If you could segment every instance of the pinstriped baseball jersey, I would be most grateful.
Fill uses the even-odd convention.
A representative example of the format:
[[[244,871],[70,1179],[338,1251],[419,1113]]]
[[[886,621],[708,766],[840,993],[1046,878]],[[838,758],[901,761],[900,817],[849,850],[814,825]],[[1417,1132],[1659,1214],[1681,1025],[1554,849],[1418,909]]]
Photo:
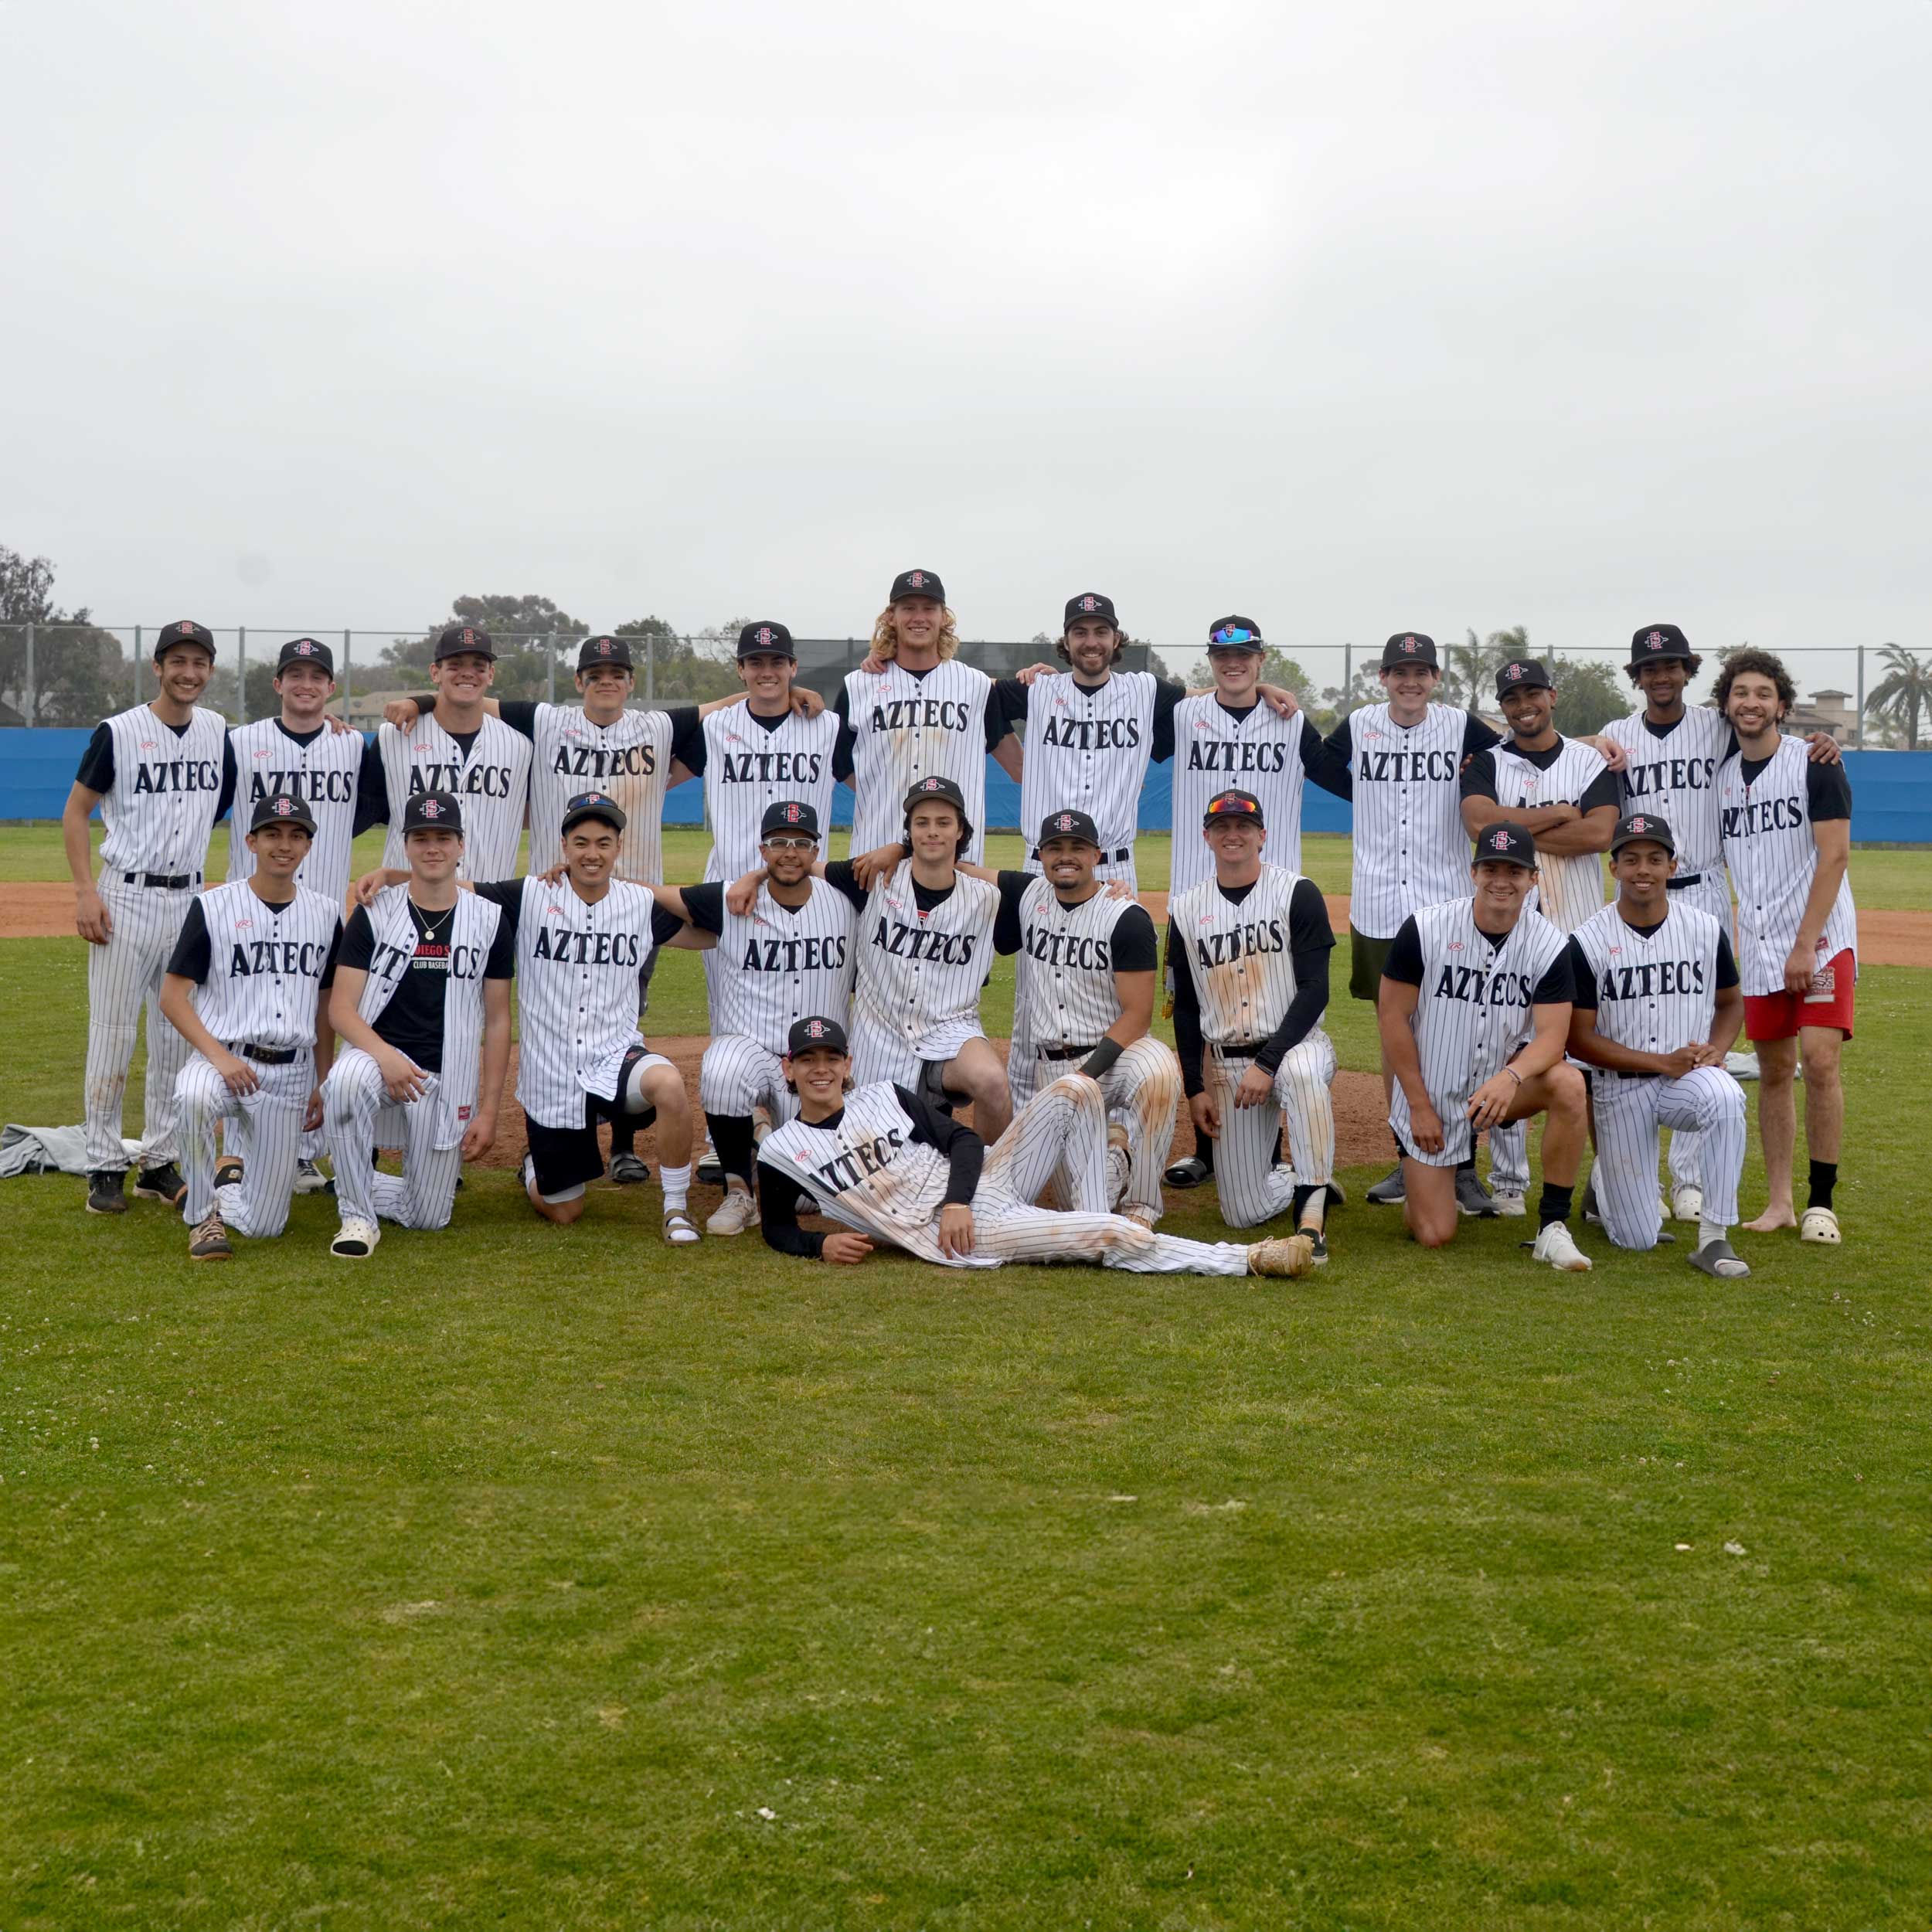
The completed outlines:
[[[1678,848],[1679,877],[1722,872],[1724,862],[1716,791],[1716,770],[1733,740],[1731,726],[1719,712],[1707,706],[1690,705],[1679,720],[1660,736],[1647,724],[1641,711],[1611,720],[1600,734],[1624,747],[1629,764],[1620,778],[1624,812],[1655,813],[1670,826]]]
[[[1138,804],[1152,748],[1157,680],[1150,673],[1116,670],[1097,687],[1083,688],[1068,672],[1038,679],[1029,691],[1019,820],[1030,840],[1049,813],[1068,808],[1083,811],[1095,820],[1106,862],[1113,865],[1117,851],[1132,851],[1138,825]]]
[[[383,864],[390,869],[409,869],[401,828],[406,799],[429,790],[453,793],[462,801],[465,854],[460,876],[476,883],[502,880],[513,877],[528,801],[532,742],[496,717],[485,714],[468,756],[430,713],[423,716],[406,733],[386,722],[378,730],[378,743],[385,771],[389,815]]]
[[[672,722],[663,711],[627,709],[607,726],[592,723],[582,707],[539,703],[535,707],[530,770],[530,871],[546,871],[562,862],[561,822],[568,800],[589,791],[602,791],[624,811],[628,822],[620,837],[617,876],[642,884],[662,883],[662,811],[672,760]]]
[[[1123,917],[1142,911],[1135,900],[1116,898],[1103,888],[1075,906],[1065,905],[1045,879],[1036,879],[1026,889],[1019,902],[1020,946],[1017,957],[1016,1012],[1024,1009],[1023,1037],[1032,1048],[1094,1045],[1121,1019],[1122,1012],[1115,975],[1112,936]]]
[[[855,964],[855,913],[845,896],[821,879],[811,878],[810,900],[798,910],[787,910],[773,900],[768,884],[761,886],[749,915],[723,914],[716,954],[723,964],[711,1020],[715,1034],[747,1036],[774,1053],[784,1054],[792,1022],[813,1015],[841,1015],[850,1010]]]
[[[1745,779],[1741,756],[1733,755],[1719,767],[1717,786],[1723,851],[1736,894],[1740,980],[1747,996],[1761,996],[1782,990],[1784,964],[1796,940],[1817,865],[1817,849],[1809,798],[1808,752],[1804,740],[1783,736],[1775,753],[1752,781]],[[1820,968],[1843,951],[1856,951],[1856,919],[1848,875],[1840,884],[1816,950]]]
[[[712,713],[702,719],[706,808],[714,842],[704,876],[707,881],[735,879],[759,866],[760,827],[764,811],[772,804],[798,801],[813,807],[823,835],[831,828],[834,780],[832,766],[839,721],[829,707],[810,719],[790,711],[769,729],[742,706]],[[835,1014],[842,1008],[821,1007],[805,1011]]]
[[[1367,938],[1389,938],[1412,912],[1442,901],[1468,896],[1469,849],[1461,817],[1459,781],[1468,714],[1433,702],[1417,725],[1406,728],[1395,723],[1386,702],[1357,709],[1348,717],[1352,757],[1352,870],[1350,923]]]
[[[955,657],[919,675],[891,662],[876,676],[855,670],[844,680],[846,716],[854,735],[852,785],[855,800],[852,849],[855,855],[899,840],[903,833],[903,799],[916,781],[934,775],[951,778],[960,787],[973,834],[965,858],[978,863],[983,855],[985,814],[986,711],[994,687],[985,673]]]
[[[1196,886],[1170,903],[1170,920],[1188,947],[1189,968],[1200,1006],[1202,1038],[1216,1046],[1265,1043],[1285,1017],[1298,988],[1291,945],[1291,903],[1298,876],[1276,865],[1264,864],[1257,883],[1238,903],[1228,898],[1214,879]]]
[[[1575,949],[1589,969],[1597,992],[1597,1032],[1614,1043],[1645,1052],[1665,1053],[1709,1040],[1714,1022],[1721,928],[1713,917],[1693,906],[1672,901],[1663,921],[1648,934],[1627,923],[1614,904],[1603,908],[1573,934]]]
[[[202,871],[221,794],[227,728],[219,713],[196,706],[185,731],[178,736],[145,703],[105,720],[112,741],[114,780],[103,795],[100,808],[105,832],[101,856],[104,871],[152,872],[171,876]]]
[[[1526,909],[1498,944],[1475,924],[1473,900],[1468,897],[1427,906],[1411,915],[1419,943],[1422,970],[1413,1026],[1426,1091],[1444,1124],[1445,1155],[1426,1158],[1440,1165],[1461,1157],[1468,1138],[1464,1111],[1474,1091],[1500,1069],[1534,1032],[1533,994],[1546,973],[1566,956],[1566,937],[1539,913]],[[1406,1144],[1413,1147],[1408,1100],[1399,1080],[1391,1096],[1391,1122]]]
[[[978,1014],[980,991],[992,963],[992,936],[999,903],[996,886],[961,873],[948,896],[928,913],[919,908],[910,859],[875,883],[860,918],[855,1008],[859,1020],[905,1043],[920,1058],[930,1037],[944,1033],[951,1022]]]
[[[230,733],[236,770],[235,831],[230,840],[228,879],[232,883],[252,876],[256,860],[241,833],[257,803],[280,794],[307,803],[317,823],[311,850],[295,875],[297,881],[340,904],[346,895],[365,740],[359,732],[337,732],[325,726],[305,744],[284,730],[279,718],[268,718],[236,727]]]
[[[1303,737],[1315,730],[1301,713],[1283,719],[1267,703],[1258,702],[1244,714],[1229,710],[1212,693],[1180,701],[1174,713],[1175,752],[1172,777],[1173,832],[1170,886],[1171,898],[1213,877],[1215,862],[1200,833],[1207,804],[1214,795],[1234,784],[1252,793],[1263,805],[1270,860],[1295,872],[1299,870],[1304,770]]]
[[[1564,803],[1580,807],[1587,788],[1605,770],[1605,760],[1593,748],[1564,738],[1552,764],[1543,767],[1516,752],[1508,741],[1492,750],[1498,803],[1506,809],[1522,811]],[[1539,880],[1532,904],[1562,931],[1573,932],[1604,905],[1603,857],[1598,852],[1560,855],[1538,852]]]
[[[275,1049],[313,1046],[320,989],[342,924],[340,909],[318,893],[298,886],[294,900],[278,909],[264,902],[247,882],[212,887],[196,900],[191,918],[198,914],[208,936],[209,973],[192,997],[196,1012],[208,1030],[224,1044],[250,1043]]]

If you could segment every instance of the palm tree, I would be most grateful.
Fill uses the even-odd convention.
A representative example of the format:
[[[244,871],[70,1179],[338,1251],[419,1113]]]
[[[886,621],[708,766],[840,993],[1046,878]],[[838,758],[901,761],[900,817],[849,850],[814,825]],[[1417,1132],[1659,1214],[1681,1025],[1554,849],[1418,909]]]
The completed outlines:
[[[1866,707],[1870,712],[1903,725],[1908,750],[1917,750],[1921,707],[1932,718],[1932,665],[1918,655],[1889,642],[1880,648],[1880,661],[1888,674],[1867,694]]]

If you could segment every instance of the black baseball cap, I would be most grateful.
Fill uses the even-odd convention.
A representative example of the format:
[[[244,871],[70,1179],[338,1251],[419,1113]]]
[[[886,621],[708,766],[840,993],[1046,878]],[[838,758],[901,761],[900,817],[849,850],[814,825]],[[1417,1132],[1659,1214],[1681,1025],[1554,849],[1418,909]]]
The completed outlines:
[[[846,1032],[837,1020],[825,1016],[810,1016],[793,1022],[787,1035],[787,1056],[795,1056],[808,1051],[821,1048],[843,1055],[849,1050]]]
[[[1077,810],[1066,810],[1049,814],[1042,823],[1037,844],[1042,847],[1052,839],[1072,838],[1080,839],[1099,849],[1104,849],[1095,821],[1088,813]]]
[[[332,653],[329,647],[315,638],[304,637],[284,642],[279,651],[276,666],[277,675],[292,664],[308,664],[321,670],[332,679],[334,675]]]
[[[1263,639],[1259,625],[1252,618],[1235,614],[1216,619],[1209,627],[1208,646],[1209,649],[1235,649],[1264,655],[1267,648]]]
[[[1379,668],[1386,670],[1405,665],[1420,664],[1430,668],[1440,669],[1436,645],[1432,638],[1420,631],[1406,631],[1391,635],[1385,643]]]
[[[1662,659],[1687,659],[1694,655],[1685,634],[1675,624],[1663,624],[1641,627],[1633,634],[1628,668]]]
[[[168,650],[185,645],[197,646],[206,652],[212,662],[217,655],[213,634],[206,628],[191,620],[182,619],[164,626],[156,638],[151,656],[158,663]]]
[[[1485,826],[1476,838],[1471,864],[1486,862],[1507,862],[1531,869],[1537,869],[1538,861],[1533,837],[1526,828],[1514,821],[1498,821]]]
[[[1263,827],[1266,825],[1260,800],[1252,793],[1231,789],[1216,794],[1208,803],[1203,818],[1203,828],[1223,820],[1245,818]]]
[[[945,593],[940,577],[934,573],[916,569],[900,573],[893,582],[888,603],[895,604],[908,597],[926,597],[944,604]]]
[[[741,661],[749,655],[764,653],[783,655],[796,661],[797,654],[791,634],[784,624],[770,621],[762,621],[745,626],[740,633],[736,655]]]
[[[313,837],[317,825],[308,805],[299,799],[285,794],[264,798],[256,804],[250,821],[250,831],[254,832],[274,824],[294,825],[303,828]]]
[[[787,832],[809,836],[817,841],[821,835],[817,811],[811,804],[798,801],[776,801],[767,806],[762,817],[760,828],[760,841],[774,832]]]
[[[966,813],[966,804],[962,790],[953,780],[934,774],[917,781],[905,795],[903,810],[908,818],[913,808],[921,803],[938,801],[954,805],[964,821]]]
[[[461,835],[463,829],[460,800],[452,794],[440,791],[427,791],[410,796],[405,801],[402,829],[405,839],[410,832],[420,831],[448,831]]]
[[[1113,600],[1100,594],[1088,592],[1070,599],[1066,604],[1063,618],[1063,630],[1076,621],[1100,619],[1117,631],[1120,628]]]
[[[438,662],[458,655],[478,654],[493,661],[496,655],[490,634],[481,628],[465,624],[453,624],[445,628],[438,636],[433,660]]]
[[[621,833],[628,823],[624,811],[605,794],[593,791],[574,796],[567,801],[559,830],[566,833],[575,824],[587,819],[599,819]]]
[[[1495,674],[1496,693],[1499,702],[1512,691],[1529,689],[1554,689],[1547,667],[1538,660],[1512,660],[1499,666]]]
[[[1612,854],[1631,842],[1648,842],[1655,843],[1674,855],[1677,849],[1670,826],[1663,818],[1651,813],[1638,813],[1618,819],[1607,849]]]
[[[611,667],[634,669],[634,662],[628,640],[605,633],[585,638],[580,645],[577,669],[581,674],[598,668]]]

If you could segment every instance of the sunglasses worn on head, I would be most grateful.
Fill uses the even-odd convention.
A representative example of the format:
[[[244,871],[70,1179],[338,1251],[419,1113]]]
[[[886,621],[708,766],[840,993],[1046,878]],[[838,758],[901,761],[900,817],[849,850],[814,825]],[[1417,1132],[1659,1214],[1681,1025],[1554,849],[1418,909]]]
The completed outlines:
[[[1228,627],[1214,631],[1210,636],[1210,644],[1228,645],[1260,641],[1257,634],[1246,628],[1236,627]]]

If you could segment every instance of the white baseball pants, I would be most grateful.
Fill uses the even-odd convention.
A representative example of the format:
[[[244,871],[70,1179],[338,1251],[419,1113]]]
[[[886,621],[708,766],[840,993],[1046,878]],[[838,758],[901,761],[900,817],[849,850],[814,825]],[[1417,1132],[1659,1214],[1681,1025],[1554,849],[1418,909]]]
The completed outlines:
[[[1241,1080],[1254,1062],[1249,1057],[1225,1057],[1210,1044],[1203,1064],[1206,1092],[1220,1114],[1220,1131],[1215,1148],[1215,1175],[1223,1219],[1231,1228],[1254,1227],[1291,1210],[1296,1188],[1325,1183],[1333,1178],[1335,1131],[1331,1086],[1338,1064],[1332,1041],[1322,1029],[1315,1028],[1287,1053],[1275,1076],[1272,1099],[1257,1107],[1236,1110],[1233,1098]],[[1291,1167],[1276,1165],[1277,1136],[1284,1126]]]
[[[358,1047],[344,1046],[322,1087],[326,1133],[335,1167],[336,1199],[342,1215],[423,1230],[441,1230],[451,1221],[461,1165],[461,1147],[440,1148],[434,1145],[440,1077],[430,1073],[420,1099],[406,1105],[390,1101],[375,1058]],[[404,1169],[400,1177],[379,1172],[372,1165],[375,1148],[401,1145]]]
[[[957,1019],[929,1030],[922,1036],[917,1048],[900,1036],[860,1018],[855,1020],[851,1037],[855,1087],[886,1081],[919,1091],[923,1066],[930,1063],[943,1063],[957,1056],[969,1039],[985,1037],[978,1019]]]
[[[1738,1219],[1737,1194],[1747,1139],[1747,1102],[1740,1084],[1719,1067],[1698,1067],[1678,1079],[1625,1078],[1594,1070],[1590,1080],[1596,1128],[1597,1154],[1593,1174],[1598,1209],[1610,1239],[1617,1247],[1645,1250],[1655,1246],[1661,1227],[1657,1181],[1660,1127],[1698,1134],[1704,1198],[1700,1218],[1729,1228]]]
[[[722,1118],[750,1117],[760,1104],[769,1110],[774,1126],[785,1124],[796,1115],[798,1100],[785,1084],[781,1057],[746,1036],[725,1036],[713,1039],[703,1052],[700,1067],[700,1107],[704,1113]]]
[[[142,1171],[162,1165],[179,1155],[175,1113],[177,1083],[189,1053],[186,1041],[161,1014],[158,1001],[165,970],[195,894],[192,889],[169,890],[127,884],[118,876],[101,877],[97,887],[111,923],[107,945],[88,947],[89,1022],[85,1070],[86,1158],[89,1170],[121,1172],[128,1165],[121,1134],[130,1067],[144,1005],[147,1013],[148,1058],[145,1084],[143,1134],[135,1165]]]
[[[1148,1035],[1127,1047],[1100,1081],[1110,1124],[1121,1125],[1128,1134],[1130,1174],[1121,1206],[1145,1209],[1158,1219],[1164,1211],[1162,1179],[1173,1144],[1183,1087],[1178,1057],[1165,1044]],[[1024,1051],[1016,1039],[1008,1063],[1009,1086],[1015,1109],[1023,1106],[1045,1083],[1077,1066],[1077,1063],[1049,1060]]]
[[[312,1055],[305,1050],[288,1065],[267,1065],[243,1059],[260,1083],[253,1093],[236,1097],[216,1070],[198,1053],[192,1054],[177,1078],[175,1095],[182,1168],[187,1185],[182,1218],[192,1228],[216,1206],[226,1226],[245,1236],[277,1236],[286,1225],[303,1135],[302,1124],[315,1083]],[[243,1180],[216,1189],[213,1182],[213,1130],[217,1121],[228,1122],[228,1148],[245,1163]]]

